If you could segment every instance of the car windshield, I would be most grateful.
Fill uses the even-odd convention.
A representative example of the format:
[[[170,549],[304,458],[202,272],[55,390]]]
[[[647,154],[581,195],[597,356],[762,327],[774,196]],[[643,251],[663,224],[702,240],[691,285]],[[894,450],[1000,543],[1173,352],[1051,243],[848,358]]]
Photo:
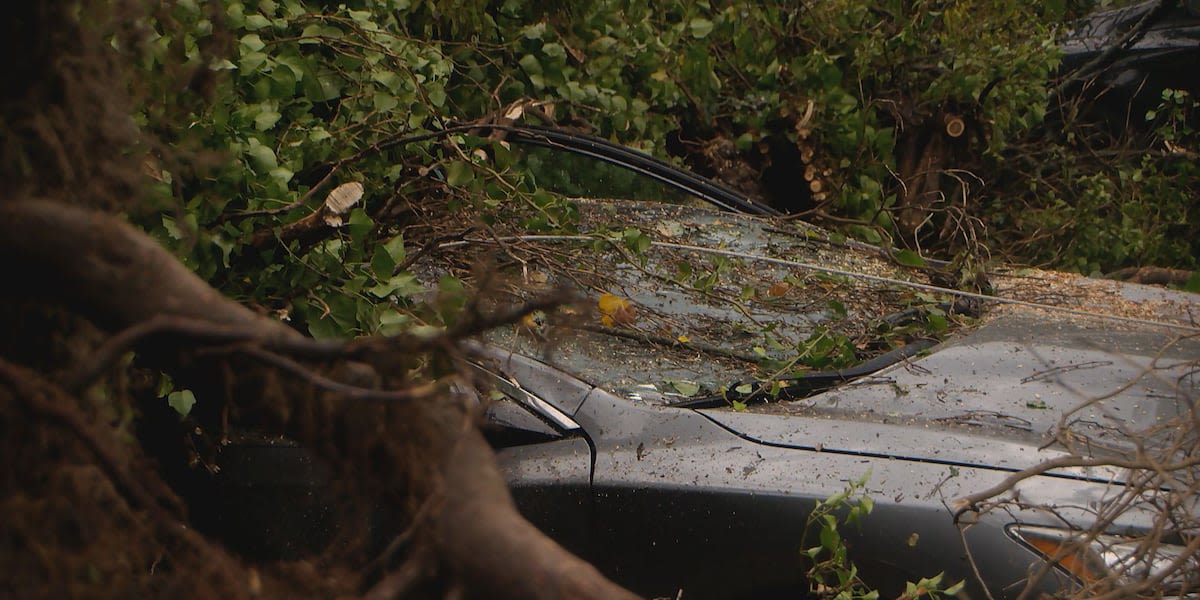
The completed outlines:
[[[542,359],[589,382],[627,396],[671,402],[695,397],[778,396],[793,378],[847,369],[882,355],[904,356],[904,351],[970,322],[966,317],[951,314],[952,296],[929,292],[930,272],[915,255],[894,256],[796,221],[757,218],[718,208],[672,189],[649,177],[552,148],[512,146],[539,191],[554,191],[571,214],[570,233],[530,234],[525,220],[491,224],[487,233],[445,245],[428,277],[437,276],[448,263],[459,274],[490,261],[504,291],[500,302],[520,302],[555,289],[568,288],[580,301],[491,334],[491,341]],[[693,182],[696,175],[680,171],[677,176]]]

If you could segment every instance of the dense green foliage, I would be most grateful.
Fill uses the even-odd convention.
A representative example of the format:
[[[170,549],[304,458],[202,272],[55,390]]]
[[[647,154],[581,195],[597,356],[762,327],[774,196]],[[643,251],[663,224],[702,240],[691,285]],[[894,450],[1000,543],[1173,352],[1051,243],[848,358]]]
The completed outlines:
[[[1085,273],[1107,272],[1126,266],[1159,265],[1194,270],[1200,267],[1200,165],[1196,160],[1200,137],[1193,124],[1200,118],[1200,103],[1182,90],[1166,90],[1159,110],[1136,116],[1144,119],[1150,140],[1120,139],[1116,141],[1078,127],[1055,139],[1037,139],[1025,142],[1008,154],[1001,174],[1007,180],[989,206],[979,209],[990,216],[993,227],[993,243],[1029,260]]]
[[[989,185],[961,191],[968,212],[994,221],[1007,251],[1027,260],[1052,260],[1070,268],[1094,270],[1147,261],[1196,266],[1186,238],[1165,238],[1165,229],[1195,222],[1193,163],[1160,156],[1126,156],[1101,171],[1078,155],[1080,142],[1023,143],[1044,120],[1056,58],[1053,44],[1059,23],[1091,4],[917,0],[834,0],[810,3],[599,0],[581,5],[513,0],[362,0],[341,4],[288,0],[234,1],[212,4],[180,0],[150,24],[159,34],[144,70],[147,101],[142,123],[169,144],[191,152],[215,151],[230,159],[216,168],[182,168],[176,159],[147,166],[157,180],[163,215],[147,225],[227,294],[302,318],[314,335],[375,333],[412,325],[441,326],[446,312],[415,302],[412,276],[397,270],[407,256],[404,241],[396,236],[397,206],[442,193],[454,208],[469,207],[482,219],[520,219],[532,230],[571,230],[572,204],[547,190],[582,185],[568,169],[538,168],[551,158],[515,154],[504,146],[465,136],[391,145],[396,137],[436,130],[532,100],[559,124],[582,128],[719,176],[721,161],[745,162],[760,176],[772,165],[796,173],[811,165],[827,193],[813,196],[802,181],[787,181],[773,199],[855,220],[855,233],[877,242],[892,233],[907,139],[949,111],[967,118],[965,147],[942,169],[967,171]],[[249,245],[253,233],[280,228],[312,212],[332,184],[363,181],[367,193],[336,237],[315,243]],[[161,82],[165,64],[196,68],[201,84],[182,91]],[[1170,120],[1159,142],[1194,148],[1196,135]],[[1005,178],[1031,162],[1043,167],[1018,182]],[[334,170],[330,182],[310,197],[304,196]],[[1190,98],[1169,98],[1183,110]]]

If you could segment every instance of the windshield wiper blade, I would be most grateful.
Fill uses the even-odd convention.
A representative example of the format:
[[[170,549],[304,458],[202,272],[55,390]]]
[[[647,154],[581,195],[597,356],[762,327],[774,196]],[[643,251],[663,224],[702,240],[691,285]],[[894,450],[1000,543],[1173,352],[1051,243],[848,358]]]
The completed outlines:
[[[913,357],[937,344],[935,340],[919,339],[852,367],[837,370],[808,372],[802,376],[779,380],[781,386],[777,394],[771,395],[772,383],[755,382],[750,384],[751,391],[740,393],[735,390],[744,385],[740,382],[731,385],[726,392],[694,397],[668,404],[673,407],[692,408],[715,408],[729,405],[734,401],[749,403],[757,401],[776,400],[798,400],[826,391],[835,387],[873,374],[887,367]]]

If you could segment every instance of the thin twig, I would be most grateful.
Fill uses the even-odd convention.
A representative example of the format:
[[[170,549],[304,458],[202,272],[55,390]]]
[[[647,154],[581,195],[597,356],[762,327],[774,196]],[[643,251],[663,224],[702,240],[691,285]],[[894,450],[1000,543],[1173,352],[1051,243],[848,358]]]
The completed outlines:
[[[963,497],[955,501],[955,522],[965,513],[975,510],[979,503],[1013,489],[1021,481],[1045,474],[1052,470],[1064,468],[1089,468],[1106,466],[1132,470],[1155,468],[1167,471],[1175,471],[1200,466],[1200,456],[1154,467],[1145,461],[1116,458],[1090,458],[1078,456],[1063,456],[1058,458],[1048,460],[1012,474],[999,483],[991,487]]]

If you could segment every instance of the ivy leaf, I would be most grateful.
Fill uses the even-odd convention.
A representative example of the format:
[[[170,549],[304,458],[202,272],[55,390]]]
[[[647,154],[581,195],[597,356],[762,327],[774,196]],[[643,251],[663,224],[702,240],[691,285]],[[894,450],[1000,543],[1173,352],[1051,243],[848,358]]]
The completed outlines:
[[[355,208],[351,213],[348,222],[347,229],[352,237],[360,239],[368,233],[372,229],[374,222],[362,208]]]
[[[402,264],[406,258],[406,253],[403,235],[397,235],[390,239],[383,245],[383,249],[397,265]]]
[[[407,330],[412,320],[410,316],[394,310],[384,310],[379,316],[377,331],[380,335],[391,336],[400,334]]]
[[[400,273],[377,285],[367,289],[367,292],[376,297],[382,299],[394,295],[405,296],[409,296],[424,290],[424,289],[413,274],[407,273]]]
[[[371,271],[376,278],[390,278],[396,267],[396,263],[388,252],[380,250],[373,253],[371,264]],[[387,296],[385,294],[379,297]]]
[[[271,24],[270,20],[260,14],[254,14],[246,17],[244,21],[245,27],[250,30],[257,30],[269,27]]]
[[[260,131],[265,131],[270,129],[283,117],[280,113],[273,109],[269,108],[265,108],[255,116],[254,120],[256,129]]]
[[[196,400],[192,391],[187,389],[170,392],[167,397],[167,403],[173,409],[182,417],[187,416],[190,412],[195,404]]]
[[[701,17],[696,17],[691,20],[689,24],[691,34],[694,38],[701,39],[706,37],[712,32],[714,25],[712,21]]]
[[[263,50],[266,45],[261,39],[258,34],[248,34],[239,39],[240,47],[246,52],[257,52]]]

